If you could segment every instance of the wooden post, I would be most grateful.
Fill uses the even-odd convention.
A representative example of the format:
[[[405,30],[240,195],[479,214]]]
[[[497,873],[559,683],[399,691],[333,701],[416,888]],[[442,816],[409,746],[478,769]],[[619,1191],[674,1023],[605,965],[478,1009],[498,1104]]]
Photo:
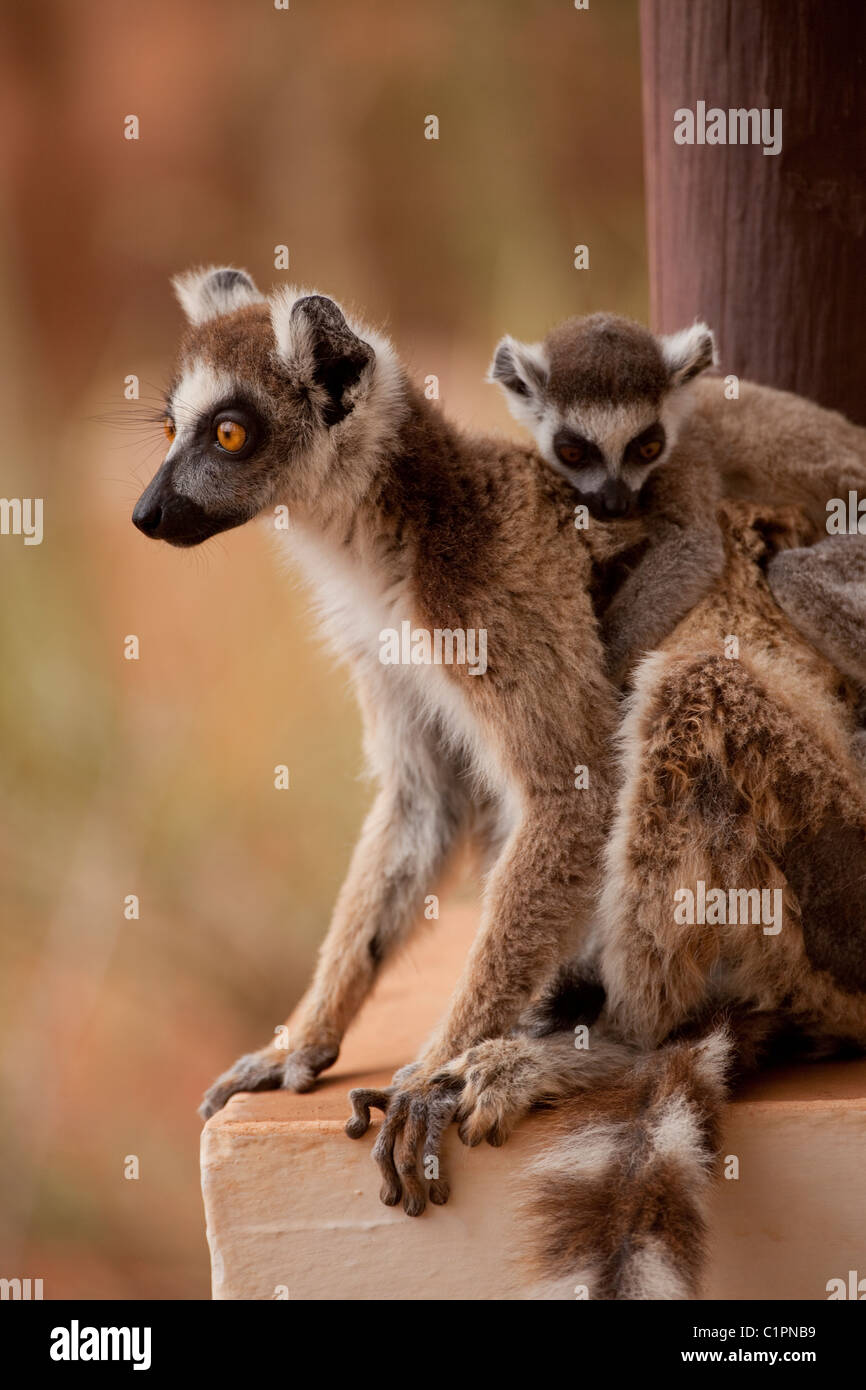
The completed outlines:
[[[725,371],[804,394],[866,424],[866,4],[857,0],[641,0],[646,185],[652,321],[658,331],[673,331],[701,316],[716,331]],[[764,155],[761,144],[675,144],[675,112],[686,107],[697,113],[698,103],[727,112],[738,108],[782,109],[781,153]]]

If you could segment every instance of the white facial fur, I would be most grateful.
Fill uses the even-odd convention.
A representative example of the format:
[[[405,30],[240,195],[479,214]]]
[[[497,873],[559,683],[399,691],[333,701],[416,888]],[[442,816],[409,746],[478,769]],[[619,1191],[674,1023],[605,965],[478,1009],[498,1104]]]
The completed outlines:
[[[692,380],[715,358],[712,334],[704,323],[696,323],[689,328],[657,340],[670,376],[670,387],[657,406],[649,399],[619,403],[607,400],[563,407],[550,399],[546,387],[550,368],[544,343],[523,344],[508,335],[500,341],[487,380],[502,386],[510,413],[531,432],[542,457],[581,493],[593,494],[609,479],[620,479],[636,495],[652,472],[667,459],[674,447],[683,424],[694,403]],[[604,459],[573,468],[556,455],[554,438],[564,427],[596,444]],[[636,464],[625,459],[625,450],[631,441],[658,421],[665,430],[665,444],[659,456],[648,464]],[[506,376],[503,371],[503,361],[511,366]]]
[[[553,438],[559,428],[566,425],[598,445],[605,459],[605,466],[580,470],[581,480],[594,476],[597,480],[581,484],[588,490],[598,485],[607,477],[621,477],[633,490],[638,491],[652,472],[665,461],[675,446],[680,431],[694,404],[694,395],[690,383],[685,386],[672,388],[662,399],[658,407],[643,401],[622,405],[601,404],[560,412],[550,408],[544,415],[544,442],[538,437],[539,450],[552,466],[571,480],[569,467],[558,459],[552,447]],[[624,459],[625,448],[632,440],[656,422],[661,422],[665,432],[665,445],[658,457],[649,464],[636,465]]]
[[[172,395],[172,410],[176,433],[166,457],[166,462],[177,461],[173,476],[174,486],[178,494],[185,496],[205,507],[217,498],[218,492],[216,469],[213,479],[209,478],[207,464],[199,463],[195,466],[185,463],[185,455],[197,427],[203,416],[209,415],[220,402],[234,397],[238,391],[237,383],[228,373],[216,370],[207,363],[198,360],[189,364],[184,371],[178,386]]]
[[[551,466],[583,491],[591,492],[601,486],[606,477],[621,478],[637,491],[654,467],[658,466],[668,452],[669,444],[653,464],[641,467],[625,462],[623,456],[627,445],[641,432],[660,419],[667,429],[664,419],[664,404],[661,412],[645,401],[627,405],[599,404],[562,410],[550,403],[545,410],[535,436],[539,451]],[[573,470],[556,455],[553,445],[555,434],[563,427],[569,428],[597,445],[604,458],[604,464],[596,463]]]
[[[369,360],[342,398],[350,407],[344,418],[326,427],[323,417],[318,427],[309,415],[299,419],[296,449],[289,468],[271,470],[270,483],[282,499],[283,481],[291,485],[285,499],[296,506],[316,504],[320,500],[338,509],[357,500],[369,484],[379,453],[393,437],[405,410],[404,378],[392,346],[384,336],[346,319],[348,341],[353,333],[371,350]],[[341,312],[329,296],[294,287],[279,287],[266,301],[245,272],[223,269],[189,272],[174,281],[176,291],[188,320],[196,327],[244,307],[267,302],[275,340],[274,352],[287,368],[290,382],[300,390],[302,399],[324,408],[329,394],[316,378],[314,329],[306,312],[293,313],[300,300],[315,299],[331,304],[336,322],[342,322]],[[177,463],[173,475],[176,491],[201,505],[216,507],[231,482],[231,475],[213,476],[210,462],[199,455],[194,465],[185,461],[195,431],[220,402],[251,395],[263,418],[270,419],[274,406],[252,374],[238,382],[229,365],[219,369],[192,354],[181,366],[181,379],[172,396],[172,410],[177,432],[167,459]]]

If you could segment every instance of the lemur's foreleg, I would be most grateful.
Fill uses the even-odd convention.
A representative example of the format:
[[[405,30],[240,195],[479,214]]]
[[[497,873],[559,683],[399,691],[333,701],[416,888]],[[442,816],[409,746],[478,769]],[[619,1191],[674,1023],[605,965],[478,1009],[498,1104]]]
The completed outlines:
[[[525,798],[522,814],[488,882],[481,926],[445,1019],[415,1065],[395,1077],[396,1088],[373,1150],[383,1176],[381,1199],[391,1206],[402,1197],[406,1212],[414,1216],[424,1209],[425,1193],[420,1171],[430,1143],[437,1141],[458,1109],[464,1076],[448,1069],[454,1059],[492,1038],[494,1052],[517,1021],[528,1001],[566,956],[581,924],[587,917],[595,898],[595,869],[606,821],[604,797],[559,790],[553,785],[545,794],[540,788]],[[488,1129],[504,1139],[507,1126],[498,1124],[495,1118]],[[441,1202],[447,1198],[447,1185],[439,1184],[434,1199]],[[349,1132],[356,1136],[364,1130],[356,1122]],[[587,806],[574,798],[587,795]]]
[[[631,668],[640,656],[655,649],[706,594],[722,573],[726,561],[722,533],[717,517],[719,483],[712,471],[686,466],[674,458],[649,479],[645,506],[653,519],[646,552],[620,585],[602,619],[601,629],[606,651],[608,671],[617,685],[627,684]]]
[[[724,551],[721,533],[711,514],[691,529],[660,521],[652,545],[639,565],[623,582],[601,621],[610,677],[618,685],[624,684],[636,659],[643,654],[655,649],[705,595],[723,571]]]
[[[313,982],[289,1025],[289,1049],[274,1044],[240,1058],[207,1092],[200,1112],[206,1117],[216,1112],[235,1092],[283,1088],[302,1092],[311,1088],[317,1075],[335,1062],[344,1033],[368,995],[383,964],[422,918],[424,898],[442,871],[469,814],[467,785],[445,750],[424,741],[424,730],[418,727],[411,744],[411,752],[394,767],[368,814],[319,956]]]

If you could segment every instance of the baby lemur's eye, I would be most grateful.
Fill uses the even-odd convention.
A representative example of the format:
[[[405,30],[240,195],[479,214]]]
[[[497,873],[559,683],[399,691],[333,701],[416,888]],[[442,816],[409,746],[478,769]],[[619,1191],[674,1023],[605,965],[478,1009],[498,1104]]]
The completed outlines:
[[[170,417],[166,416],[163,422],[164,431],[167,438],[170,443],[174,440],[176,433],[176,428],[174,423]]]
[[[646,442],[640,445],[639,450],[640,457],[646,461],[650,461],[658,456],[662,448],[661,442],[657,439]]]
[[[585,466],[601,460],[601,455],[597,445],[590,440],[583,437],[570,428],[562,427],[554,436],[552,446],[559,461],[570,467]]]
[[[625,461],[635,465],[643,465],[648,464],[659,458],[665,447],[666,439],[664,429],[660,422],[656,422],[630,441],[625,451]]]
[[[216,441],[221,448],[231,453],[238,453],[244,446],[247,439],[247,432],[243,425],[233,419],[221,419],[216,427]]]
[[[559,456],[562,461],[573,465],[579,464],[582,460],[584,456],[584,449],[578,444],[571,443],[558,446],[558,452]]]

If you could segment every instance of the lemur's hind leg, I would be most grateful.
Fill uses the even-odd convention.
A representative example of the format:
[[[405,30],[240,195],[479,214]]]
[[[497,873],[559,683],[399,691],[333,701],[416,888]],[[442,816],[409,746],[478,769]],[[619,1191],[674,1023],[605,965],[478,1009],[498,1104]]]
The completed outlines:
[[[778,603],[803,635],[843,673],[866,688],[866,535],[829,536],[812,547],[783,550],[770,561],[767,573],[770,588]]]

